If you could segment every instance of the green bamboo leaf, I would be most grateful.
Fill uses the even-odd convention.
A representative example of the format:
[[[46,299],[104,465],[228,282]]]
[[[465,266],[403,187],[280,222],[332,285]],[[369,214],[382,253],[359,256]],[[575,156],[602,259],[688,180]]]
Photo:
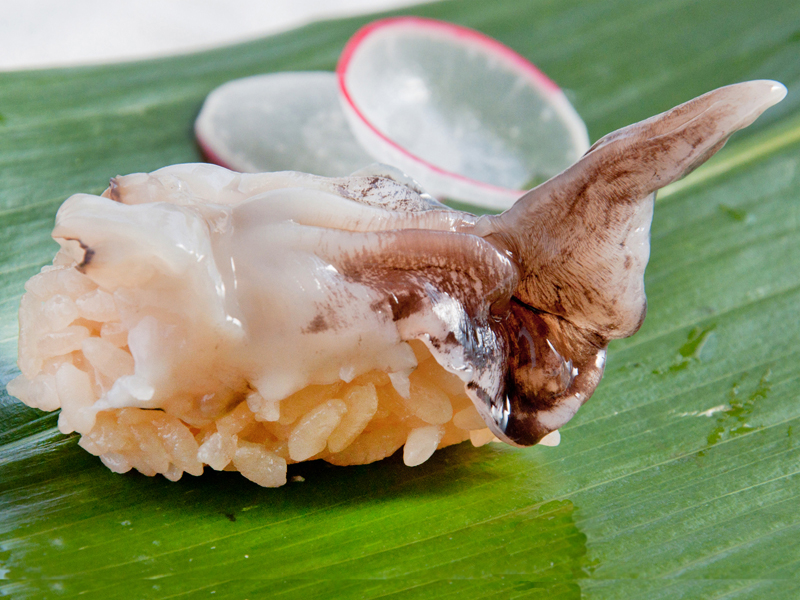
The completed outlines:
[[[261,489],[236,474],[214,472],[173,483],[136,474],[114,475],[55,428],[56,419],[0,394],[0,592],[15,598],[451,598],[797,598],[800,591],[800,444],[800,319],[800,5],[794,0],[559,1],[463,0],[414,8],[415,14],[450,20],[485,31],[528,57],[563,86],[587,122],[592,139],[719,86],[748,79],[773,78],[787,84],[789,96],[696,173],[664,192],[657,203],[647,277],[649,315],[637,336],[611,345],[607,374],[595,396],[566,428],[559,448],[451,447],[418,468],[408,469],[395,457],[370,466],[341,468],[313,463],[293,465],[289,473],[305,478],[279,489]],[[345,41],[367,18],[317,24],[245,45],[193,55],[133,64],[0,75],[0,385],[16,375],[16,312],[24,281],[51,259],[56,247],[48,236],[57,206],[74,191],[99,193],[111,176],[199,159],[191,126],[205,94],[226,80],[262,72],[332,68]]]

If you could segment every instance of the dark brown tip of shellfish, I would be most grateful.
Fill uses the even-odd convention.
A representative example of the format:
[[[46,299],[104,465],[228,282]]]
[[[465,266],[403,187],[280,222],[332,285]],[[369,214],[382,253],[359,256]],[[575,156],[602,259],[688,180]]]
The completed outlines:
[[[120,186],[117,177],[112,177],[109,181],[109,186],[101,195],[101,196],[112,200],[117,202],[121,202]]]

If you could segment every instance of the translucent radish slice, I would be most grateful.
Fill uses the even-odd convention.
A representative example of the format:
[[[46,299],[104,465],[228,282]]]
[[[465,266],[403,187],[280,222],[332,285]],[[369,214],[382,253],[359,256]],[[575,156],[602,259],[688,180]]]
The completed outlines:
[[[476,31],[447,23],[415,17],[402,17],[377,21],[360,30],[347,44],[336,68],[345,114],[358,141],[377,159],[402,169],[434,196],[462,200],[495,209],[507,208],[527,189],[569,167],[590,147],[585,125],[558,86],[524,58],[502,44]]]
[[[342,112],[335,73],[325,72],[289,72],[250,77],[230,82],[214,90],[207,98],[195,124],[196,139],[209,160],[231,169],[246,172],[294,170],[326,176],[345,176],[374,162],[354,138]]]

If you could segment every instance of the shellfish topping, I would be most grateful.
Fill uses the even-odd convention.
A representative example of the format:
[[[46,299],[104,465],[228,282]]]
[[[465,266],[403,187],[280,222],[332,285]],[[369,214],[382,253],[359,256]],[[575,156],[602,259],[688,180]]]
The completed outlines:
[[[442,206],[390,167],[371,167],[345,178],[325,178],[293,172],[243,174],[206,164],[175,165],[151,173],[116,177],[101,197],[77,193],[60,207],[52,237],[62,246],[53,263],[29,281],[20,306],[19,377],[8,385],[9,393],[42,410],[61,408],[59,429],[82,434],[80,444],[116,473],[134,469],[176,480],[185,472],[198,476],[205,468],[236,470],[263,486],[285,484],[287,463],[320,458],[337,465],[366,463],[389,456],[403,445],[406,464],[420,465],[438,448],[470,438],[476,446],[496,438],[518,446],[558,442],[557,432],[592,394],[602,375],[608,341],[634,334],[646,314],[643,276],[649,253],[649,232],[655,190],[696,168],[723,145],[727,137],[783,97],[786,88],[774,82],[756,81],[722,88],[601,139],[574,166],[523,196],[505,214],[479,217]]]

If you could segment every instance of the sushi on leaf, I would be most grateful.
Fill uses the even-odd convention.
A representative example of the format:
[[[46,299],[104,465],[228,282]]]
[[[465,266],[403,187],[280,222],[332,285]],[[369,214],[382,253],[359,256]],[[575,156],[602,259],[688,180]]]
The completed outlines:
[[[326,178],[294,172],[243,174],[206,164],[175,165],[150,173],[115,177],[102,196],[75,194],[60,207],[52,237],[62,246],[52,264],[28,281],[20,307],[19,376],[8,385],[9,393],[42,410],[60,409],[59,428],[81,434],[80,445],[117,473],[134,469],[175,479],[211,468],[236,470],[264,487],[284,484],[288,463],[319,458],[338,465],[363,464],[387,457],[403,446],[406,465],[422,464],[437,448],[471,439],[475,446],[496,439],[516,446],[555,443],[560,429],[591,396],[602,376],[608,341],[633,335],[642,324],[646,306],[643,277],[649,254],[649,230],[656,190],[690,172],[721,148],[729,136],[786,95],[782,85],[769,81],[754,81],[718,89],[662,114],[603,137],[572,167],[522,196],[511,209],[497,216],[477,216],[447,208],[423,192],[415,183],[389,167],[371,167],[344,178]]]

